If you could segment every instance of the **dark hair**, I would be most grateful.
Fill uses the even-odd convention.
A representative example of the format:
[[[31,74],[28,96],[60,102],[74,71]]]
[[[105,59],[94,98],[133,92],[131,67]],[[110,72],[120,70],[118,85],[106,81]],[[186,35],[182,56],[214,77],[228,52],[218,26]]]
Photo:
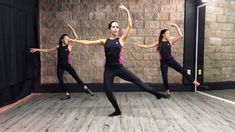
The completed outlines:
[[[163,37],[163,33],[164,35],[166,31],[170,31],[168,29],[164,29],[162,30],[161,30],[159,35],[158,42],[159,44],[157,49],[160,50],[161,49],[161,45]]]
[[[68,34],[62,34],[59,40],[59,46],[61,46],[63,42],[62,39],[66,36],[68,36]]]
[[[117,22],[115,21],[111,21],[108,26],[108,29],[111,29],[112,25],[112,23]]]

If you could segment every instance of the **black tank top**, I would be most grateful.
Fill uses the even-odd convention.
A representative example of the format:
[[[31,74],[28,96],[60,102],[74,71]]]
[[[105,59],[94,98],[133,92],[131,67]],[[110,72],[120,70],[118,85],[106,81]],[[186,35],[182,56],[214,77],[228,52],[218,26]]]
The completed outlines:
[[[106,61],[105,65],[108,66],[121,65],[122,63],[121,53],[122,51],[122,46],[119,40],[119,38],[117,38],[113,40],[109,39],[107,39],[104,45],[105,55]]]
[[[58,64],[71,64],[70,52],[68,48],[68,45],[64,46],[59,46],[58,49]]]
[[[167,41],[163,41],[161,44],[161,45],[158,50],[160,54],[160,60],[168,60],[172,58],[173,58],[171,50],[171,44]]]

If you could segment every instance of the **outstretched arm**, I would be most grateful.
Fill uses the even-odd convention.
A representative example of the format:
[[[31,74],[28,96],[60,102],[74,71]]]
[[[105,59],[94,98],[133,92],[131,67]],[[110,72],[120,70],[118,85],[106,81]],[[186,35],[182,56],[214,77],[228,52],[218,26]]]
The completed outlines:
[[[183,35],[179,28],[176,24],[173,23],[169,24],[177,29],[177,34],[174,38],[170,40],[170,42],[172,45],[181,38],[183,37]]]
[[[72,42],[85,45],[104,45],[104,44],[106,40],[105,39],[101,39],[92,41],[88,40],[79,40],[75,39],[71,39],[68,41]]]
[[[69,24],[66,25],[70,28],[68,29],[71,29],[76,40],[77,38],[78,40],[78,36],[76,32],[73,27]]]
[[[48,53],[49,52],[54,51],[59,47],[58,46],[51,48],[47,49],[43,49],[35,48],[30,48],[30,52],[33,53],[39,51],[40,52],[44,52]]]
[[[128,24],[123,35],[121,36],[120,40],[122,45],[124,45],[126,41],[130,31],[132,27],[132,22],[131,17],[129,11],[125,6],[121,5],[119,7],[120,9],[125,11],[127,15],[128,19]]]
[[[150,44],[146,44],[148,45],[135,43],[134,44],[133,46],[143,48],[147,48],[145,49],[152,48],[158,46],[158,41],[152,43]]]

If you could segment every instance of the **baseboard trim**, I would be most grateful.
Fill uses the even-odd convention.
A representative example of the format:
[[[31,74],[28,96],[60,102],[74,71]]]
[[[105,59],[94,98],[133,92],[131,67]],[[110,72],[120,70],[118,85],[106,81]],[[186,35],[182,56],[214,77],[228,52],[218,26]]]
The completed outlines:
[[[205,91],[212,90],[216,90],[231,89],[235,89],[235,81],[226,81],[222,82],[208,82],[204,84],[210,88],[208,89],[201,89],[198,91]]]
[[[59,84],[54,83],[52,84],[41,84],[35,87],[33,92],[36,93],[59,93],[64,92],[59,88]],[[112,91],[115,92],[133,92],[142,91],[142,90],[138,88],[135,84],[129,83],[115,83],[117,84],[113,84]],[[171,84],[169,84],[171,92],[172,91],[194,91],[194,89],[193,85],[172,84]],[[96,92],[102,92],[104,91],[102,83],[91,83],[86,85],[93,91]],[[83,92],[83,90],[78,84],[74,83],[67,83],[66,86],[69,90],[71,92]],[[146,83],[159,91],[165,91],[165,90],[162,84],[160,84]]]

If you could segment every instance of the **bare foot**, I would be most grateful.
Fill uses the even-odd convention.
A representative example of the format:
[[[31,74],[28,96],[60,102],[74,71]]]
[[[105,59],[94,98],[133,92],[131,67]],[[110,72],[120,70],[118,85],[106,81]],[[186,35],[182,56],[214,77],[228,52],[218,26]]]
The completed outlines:
[[[89,88],[86,86],[83,87],[85,91],[86,90]]]
[[[170,95],[170,93],[171,95],[170,90],[166,90],[166,95]]]
[[[200,84],[196,79],[193,83],[194,85],[199,86]]]

